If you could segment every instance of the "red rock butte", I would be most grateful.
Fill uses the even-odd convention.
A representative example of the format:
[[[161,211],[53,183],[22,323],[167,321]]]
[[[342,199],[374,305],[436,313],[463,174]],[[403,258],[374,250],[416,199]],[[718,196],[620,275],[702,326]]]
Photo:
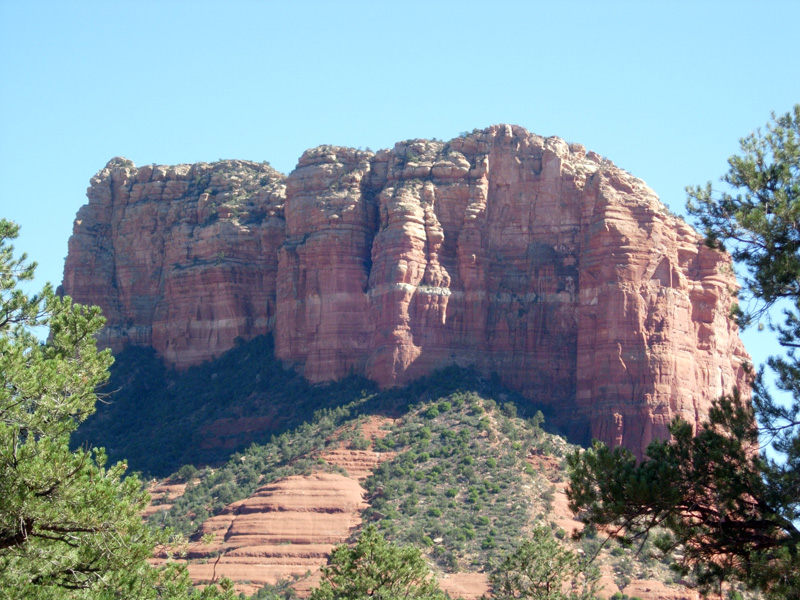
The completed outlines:
[[[236,160],[188,165],[135,167],[131,161],[115,157],[91,180],[87,204],[78,211],[66,261],[63,290],[79,302],[100,305],[108,321],[99,342],[117,351],[130,344],[152,346],[167,364],[179,369],[210,360],[232,347],[237,339],[273,333],[276,355],[314,382],[335,380],[355,372],[384,386],[399,385],[447,365],[470,366],[538,402],[554,406],[555,421],[578,442],[595,437],[613,445],[624,444],[640,456],[652,438],[668,436],[668,423],[677,415],[695,424],[705,418],[712,399],[744,385],[746,354],[729,315],[736,287],[729,256],[704,246],[702,236],[667,210],[645,183],[593,152],[555,137],[543,138],[516,126],[499,125],[445,142],[412,139],[377,153],[327,145],[306,151],[287,177],[264,164]]]

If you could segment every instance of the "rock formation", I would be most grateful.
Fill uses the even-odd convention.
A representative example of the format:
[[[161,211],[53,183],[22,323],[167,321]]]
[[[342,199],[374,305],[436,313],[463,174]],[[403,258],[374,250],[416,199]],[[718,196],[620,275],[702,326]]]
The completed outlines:
[[[241,161],[137,168],[124,159],[114,159],[92,179],[88,204],[78,211],[62,288],[78,301],[100,305],[109,320],[100,342],[117,350],[128,344],[152,345],[168,364],[180,369],[213,358],[242,338],[272,332],[277,356],[315,382],[338,379],[353,371],[386,386],[400,384],[449,364],[472,366],[536,401],[555,406],[556,420],[579,442],[594,436],[612,444],[624,444],[640,455],[651,439],[666,436],[669,422],[678,415],[695,424],[705,417],[710,400],[743,384],[746,355],[729,316],[735,285],[728,256],[704,247],[701,236],[666,210],[646,184],[580,145],[534,135],[519,127],[500,124],[447,142],[412,140],[375,153],[325,145],[305,152],[288,178],[265,165]]]
[[[231,348],[237,336],[247,339],[271,331],[275,310],[275,283],[277,272],[277,252],[284,238],[284,177],[269,166],[243,161],[228,161],[212,164],[134,167],[132,162],[116,157],[90,181],[89,203],[81,208],[75,221],[62,289],[78,301],[100,305],[108,322],[100,337],[100,344],[118,351],[128,344],[152,345],[166,362],[179,368],[209,360]]]
[[[335,545],[345,542],[354,527],[360,523],[360,512],[367,506],[363,499],[364,489],[354,480],[339,474],[317,474],[289,477],[262,487],[247,499],[229,505],[222,513],[206,521],[200,530],[203,535],[213,534],[215,541],[210,544],[200,544],[188,553],[190,575],[197,581],[213,581],[216,577],[225,576],[237,581],[246,580],[256,584],[275,584],[281,578],[304,574],[307,570],[318,571]],[[202,562],[190,559],[206,559],[222,553],[220,561]]]

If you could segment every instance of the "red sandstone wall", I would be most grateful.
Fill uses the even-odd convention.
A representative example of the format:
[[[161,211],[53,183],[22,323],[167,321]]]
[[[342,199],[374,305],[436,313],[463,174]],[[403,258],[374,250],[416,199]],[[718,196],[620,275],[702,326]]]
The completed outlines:
[[[518,127],[500,125],[450,142],[410,141],[376,153],[326,146],[307,151],[287,179],[266,166],[242,161],[136,169],[129,161],[115,159],[91,181],[88,204],[79,211],[65,269],[64,290],[81,302],[100,304],[109,320],[100,342],[117,350],[129,343],[152,345],[167,362],[180,368],[215,357],[242,338],[274,331],[277,355],[315,382],[361,373],[383,385],[400,384],[448,364],[472,365],[535,400],[556,405],[560,423],[581,440],[594,436],[612,444],[624,443],[638,453],[678,415],[694,423],[704,418],[711,399],[743,383],[742,361],[747,358],[734,325],[727,318],[735,284],[727,257],[704,247],[700,236],[682,221],[670,215],[646,184],[581,146],[534,135]]]

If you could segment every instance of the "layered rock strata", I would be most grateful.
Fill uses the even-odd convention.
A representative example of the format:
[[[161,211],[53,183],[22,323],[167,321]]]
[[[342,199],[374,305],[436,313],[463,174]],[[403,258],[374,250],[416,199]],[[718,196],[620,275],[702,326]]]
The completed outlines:
[[[396,453],[349,449],[341,443],[334,444],[317,458],[343,470],[344,474],[320,472],[287,477],[263,486],[246,499],[229,504],[222,512],[203,523],[197,535],[211,541],[192,543],[185,558],[190,575],[195,582],[201,584],[228,577],[236,582],[237,591],[252,594],[265,584],[275,585],[279,580],[301,577],[293,586],[303,597],[307,597],[311,588],[319,583],[319,568],[324,564],[335,545],[346,542],[354,527],[361,525],[361,514],[367,506],[361,484],[380,462],[393,458]],[[359,432],[369,441],[386,435],[391,419],[372,416],[359,424]],[[154,497],[160,493],[171,499],[170,492],[182,492],[181,486],[160,485],[154,488]],[[148,515],[153,514],[166,505],[159,504],[144,511]]]
[[[191,549],[188,555],[190,576],[197,581],[213,581],[223,576],[238,581],[249,581],[255,584],[275,584],[279,579],[316,570],[324,564],[328,555],[335,545],[346,541],[353,528],[360,523],[360,512],[367,506],[363,499],[364,491],[356,480],[337,474],[318,473],[313,475],[289,477],[262,487],[249,498],[229,505],[221,514],[206,521],[200,530],[203,535],[214,535],[214,541]],[[219,554],[219,560],[202,561]]]
[[[92,179],[87,194],[90,202],[79,210],[70,242],[62,288],[76,300],[101,306],[107,321],[98,341],[116,352],[129,344],[153,346],[167,363],[180,368],[209,360],[231,348],[238,336],[247,339],[270,332],[274,323],[277,252],[284,239],[283,201],[285,177],[265,164],[238,161],[165,167],[155,165],[136,168],[130,160],[115,158]]]
[[[263,165],[241,161],[137,168],[124,159],[113,159],[92,181],[88,203],[78,213],[65,269],[64,290],[81,302],[101,305],[109,321],[100,341],[116,350],[129,343],[152,345],[167,362],[179,369],[214,357],[242,338],[273,332],[276,354],[314,382],[334,380],[353,372],[386,386],[397,385],[447,365],[472,366],[536,401],[555,406],[556,419],[579,442],[593,437],[632,448],[639,456],[652,438],[666,436],[669,422],[678,415],[695,424],[705,417],[712,398],[743,384],[746,355],[729,316],[735,285],[728,257],[705,247],[699,234],[668,212],[645,183],[579,145],[534,135],[519,127],[500,124],[447,142],[412,140],[375,153],[325,145],[306,152],[288,178]]]

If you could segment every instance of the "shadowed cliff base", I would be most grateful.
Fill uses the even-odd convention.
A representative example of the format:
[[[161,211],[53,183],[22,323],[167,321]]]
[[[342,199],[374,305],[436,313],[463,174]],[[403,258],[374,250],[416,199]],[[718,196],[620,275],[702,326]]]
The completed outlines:
[[[401,388],[379,390],[375,384],[361,377],[351,376],[331,384],[311,384],[275,359],[271,336],[260,336],[248,342],[242,342],[215,360],[181,371],[167,369],[151,348],[129,347],[118,354],[111,370],[111,379],[102,391],[110,395],[97,405],[97,412],[86,420],[72,437],[72,444],[76,447],[86,443],[107,449],[110,461],[127,460],[130,470],[158,477],[169,475],[184,465],[217,466],[252,445],[265,443],[282,433],[310,421],[316,412],[350,406],[340,418],[372,414],[399,418],[412,404],[458,391],[476,391],[515,405],[520,417],[532,417],[541,409],[547,431],[558,433],[550,406],[532,404],[529,399],[494,382],[482,379],[474,370],[453,367],[441,370]]]

